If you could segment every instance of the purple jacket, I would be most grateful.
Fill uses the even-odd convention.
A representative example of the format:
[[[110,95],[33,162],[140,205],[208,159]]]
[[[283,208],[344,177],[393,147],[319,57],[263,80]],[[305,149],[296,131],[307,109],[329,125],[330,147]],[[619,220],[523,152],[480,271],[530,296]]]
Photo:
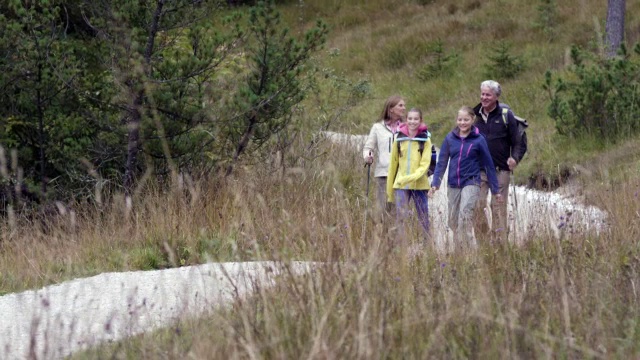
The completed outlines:
[[[434,187],[440,187],[443,175],[448,165],[449,167],[448,180],[448,186],[454,188],[462,188],[468,185],[480,185],[481,181],[480,173],[483,169],[487,175],[490,188],[493,194],[497,194],[499,190],[495,167],[493,162],[485,139],[479,132],[477,128],[473,126],[469,135],[465,138],[461,138],[457,127],[446,136],[441,146],[436,167],[431,186]]]

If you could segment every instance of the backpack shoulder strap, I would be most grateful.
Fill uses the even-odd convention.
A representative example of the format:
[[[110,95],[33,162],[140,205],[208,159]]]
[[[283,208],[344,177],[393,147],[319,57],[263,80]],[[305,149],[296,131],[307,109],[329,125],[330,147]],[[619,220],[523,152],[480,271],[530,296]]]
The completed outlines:
[[[418,149],[420,156],[422,156],[424,149],[425,144],[424,141],[419,141],[419,145]],[[401,157],[402,155],[400,141],[396,141],[398,153],[398,156]]]
[[[509,109],[507,108],[502,108],[502,115],[503,123],[505,127],[508,127],[508,122],[506,117],[508,113]]]

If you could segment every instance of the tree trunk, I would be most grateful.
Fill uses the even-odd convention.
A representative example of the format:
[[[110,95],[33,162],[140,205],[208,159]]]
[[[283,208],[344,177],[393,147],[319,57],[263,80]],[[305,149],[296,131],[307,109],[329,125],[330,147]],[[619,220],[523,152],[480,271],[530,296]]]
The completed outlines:
[[[253,134],[255,127],[257,123],[256,115],[255,114],[250,118],[249,123],[244,132],[236,147],[232,160],[227,167],[225,174],[225,176],[231,175],[232,171],[240,156],[245,150],[249,143]]]
[[[134,184],[138,155],[140,148],[140,129],[142,121],[142,107],[145,95],[144,88],[144,84],[136,84],[132,82],[130,85],[131,88],[138,86],[142,89],[137,91],[131,108],[128,115],[128,135],[127,158],[123,185],[125,189],[125,193],[130,196]],[[144,76],[140,77],[142,82],[146,81],[151,75],[151,58],[153,51],[156,36],[158,31],[165,0],[157,0],[156,7],[150,28],[144,55]]]
[[[127,123],[128,129],[127,128],[128,135],[127,158],[125,166],[125,171],[123,185],[127,196],[131,196],[131,191],[135,182],[135,170],[137,165],[137,161],[139,149],[140,127],[142,116],[140,112],[140,108],[143,100],[144,92],[140,91],[135,98],[132,109],[130,109]]]
[[[46,168],[45,145],[44,113],[43,108],[41,90],[40,88],[42,80],[42,64],[40,61],[38,64],[37,83],[38,81],[37,87],[36,94],[38,125],[39,158],[40,162],[41,187],[42,197],[44,199],[46,198],[47,184],[46,173],[45,175]]]
[[[606,47],[606,56],[609,58],[615,57],[623,42],[624,38],[624,30],[625,10],[626,0],[608,0],[608,4],[605,34],[606,38],[605,49]]]

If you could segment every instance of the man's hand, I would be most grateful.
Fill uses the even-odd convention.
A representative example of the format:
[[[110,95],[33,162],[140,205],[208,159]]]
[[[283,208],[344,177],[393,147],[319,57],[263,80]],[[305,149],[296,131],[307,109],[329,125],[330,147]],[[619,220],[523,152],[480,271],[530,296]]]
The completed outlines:
[[[501,204],[502,203],[506,200],[503,199],[503,196],[501,194],[498,194],[494,195],[494,197],[497,203]]]
[[[510,157],[509,157],[507,161],[507,165],[508,165],[510,171],[512,171],[516,168],[517,164],[517,162],[514,158]]]
[[[438,189],[438,187],[431,187],[427,194],[429,198],[433,198],[433,197],[435,193]]]

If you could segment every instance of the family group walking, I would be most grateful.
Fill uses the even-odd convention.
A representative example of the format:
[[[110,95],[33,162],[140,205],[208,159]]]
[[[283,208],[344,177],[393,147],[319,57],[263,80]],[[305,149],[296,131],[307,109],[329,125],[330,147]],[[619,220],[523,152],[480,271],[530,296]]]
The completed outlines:
[[[395,213],[397,232],[395,236],[399,242],[406,242],[406,228],[411,212],[409,204],[413,199],[418,219],[424,232],[424,242],[428,242],[430,231],[428,200],[441,186],[447,169],[448,226],[453,231],[454,243],[462,247],[476,247],[473,228],[478,235],[491,235],[498,240],[506,240],[508,235],[507,216],[507,201],[511,174],[526,152],[526,142],[519,134],[516,118],[508,106],[499,102],[501,87],[497,81],[488,80],[481,83],[480,103],[474,108],[464,106],[457,112],[455,128],[442,141],[431,183],[428,176],[429,168],[433,168],[432,141],[420,108],[411,108],[406,114],[405,102],[400,96],[393,96],[387,99],[379,121],[373,125],[363,149],[364,161],[369,165],[375,163],[374,177],[376,182],[377,205],[386,217]],[[493,194],[491,202],[492,223],[490,227],[484,211],[487,206],[488,190]]]

